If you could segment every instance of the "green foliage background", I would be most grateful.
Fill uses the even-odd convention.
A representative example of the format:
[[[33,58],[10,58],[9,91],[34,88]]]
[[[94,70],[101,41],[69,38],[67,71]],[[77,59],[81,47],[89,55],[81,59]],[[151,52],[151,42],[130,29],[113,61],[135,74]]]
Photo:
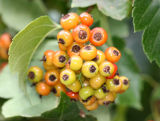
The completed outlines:
[[[0,33],[9,32],[14,37],[9,52],[9,65],[0,74],[0,105],[1,109],[0,120],[13,121],[73,121],[146,121],[151,120],[160,121],[160,85],[159,87],[160,79],[160,4],[159,0],[99,0],[0,0]],[[131,86],[128,91],[121,95],[119,95],[115,103],[107,107],[100,107],[98,110],[89,112],[83,109],[80,103],[71,102],[67,96],[62,93],[61,100],[52,95],[40,99],[34,90],[26,80],[26,73],[29,66],[34,65],[42,67],[42,63],[40,61],[44,51],[48,49],[58,50],[56,35],[57,31],[61,28],[59,24],[59,20],[62,15],[71,11],[79,13],[89,10],[93,16],[95,22],[91,28],[98,26],[105,28],[106,29],[109,37],[107,43],[99,48],[102,50],[109,46],[115,46],[120,49],[122,53],[122,57],[118,64],[120,74],[128,77],[131,81]],[[82,110],[86,113],[86,117],[82,118],[79,114]],[[0,63],[4,62],[5,60],[0,59]]]

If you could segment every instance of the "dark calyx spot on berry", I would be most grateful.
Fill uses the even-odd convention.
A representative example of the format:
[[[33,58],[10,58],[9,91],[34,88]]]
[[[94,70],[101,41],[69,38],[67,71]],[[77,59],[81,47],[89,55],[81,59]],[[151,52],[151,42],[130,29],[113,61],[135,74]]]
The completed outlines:
[[[55,95],[57,92],[56,88],[52,88],[52,91]]]
[[[119,79],[113,79],[113,83],[116,85],[119,85]]]
[[[61,37],[58,42],[58,43],[63,44],[65,44],[65,42]]]
[[[63,77],[62,77],[64,81],[68,80],[69,76],[65,74],[64,73]]]
[[[68,62],[69,66],[71,63],[71,59],[69,59]]]
[[[117,50],[113,50],[113,54],[117,56],[119,55],[119,52]]]
[[[93,40],[100,41],[102,38],[102,34],[100,32],[96,32],[98,33],[95,33],[93,37],[95,39]]]
[[[80,51],[80,46],[76,45],[75,44],[72,48],[72,52],[77,53]]]
[[[90,96],[85,100],[81,100],[84,102],[86,102],[92,98],[92,96]]]
[[[91,65],[89,69],[91,73],[94,73],[96,71],[96,67],[93,65]]]
[[[103,104],[107,106],[111,103],[113,102],[111,101],[104,101]]]
[[[55,75],[50,75],[49,78],[50,81],[55,81],[56,79]]]
[[[115,75],[116,77],[116,75],[119,76],[120,75],[118,71],[118,69]]]
[[[102,88],[103,92],[105,93],[109,92],[109,89],[108,91],[105,85],[106,84],[103,84],[101,88]]]
[[[123,79],[123,83],[124,85],[128,85],[128,80],[125,79],[124,81]]]
[[[110,73],[110,66],[105,66],[103,70],[105,73]]]
[[[28,76],[30,79],[34,79],[35,77],[35,76],[34,72],[29,72]]]
[[[59,62],[63,63],[64,61],[65,63],[66,57],[62,55],[60,56],[59,57]]]
[[[71,15],[67,14],[65,15],[61,18],[66,19]]]
[[[89,45],[88,45],[86,46],[85,47],[86,50],[91,50],[93,48]]]
[[[46,61],[46,56],[42,56],[44,57],[39,61]]]
[[[80,30],[79,33],[79,38],[83,40],[87,38],[87,32],[83,30]]]
[[[91,60],[96,61],[100,58],[99,57],[98,54],[94,59]]]

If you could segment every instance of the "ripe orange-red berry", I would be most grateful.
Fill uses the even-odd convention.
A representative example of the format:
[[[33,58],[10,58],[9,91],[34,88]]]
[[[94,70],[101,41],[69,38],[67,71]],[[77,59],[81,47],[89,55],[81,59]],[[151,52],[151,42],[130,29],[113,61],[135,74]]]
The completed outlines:
[[[97,46],[101,46],[102,45],[106,42],[108,37],[107,33],[103,28],[97,27],[91,30],[90,42],[94,45]]]
[[[70,97],[70,98],[75,100],[79,100],[79,94],[74,92],[66,92],[66,95]]]
[[[81,25],[79,25],[75,28],[74,28],[72,33],[74,40],[78,43],[87,43],[85,42],[89,41],[90,35],[90,30],[88,26],[80,24]]]
[[[47,84],[43,82],[40,82],[36,84],[36,90],[38,94],[42,96],[46,96],[49,95],[49,94],[51,90],[51,89]]]
[[[42,61],[46,64],[44,65],[52,66],[53,64],[52,59],[53,61],[53,57],[55,52],[52,50],[48,50],[44,52],[44,55],[42,59],[40,60]]]
[[[105,56],[107,60],[113,63],[114,63],[118,62],[121,57],[121,53],[120,52],[117,48],[113,47],[110,47],[106,49],[105,52]]]
[[[75,13],[69,13],[65,15],[61,18],[60,23],[62,27],[66,30],[69,30],[74,28],[79,24],[80,20],[79,16]]]
[[[9,33],[5,33],[1,35],[0,40],[0,47],[7,49],[9,49],[9,47],[11,43],[11,35]]]
[[[91,26],[93,23],[93,18],[89,13],[85,12],[84,12],[80,14],[80,19],[82,24],[89,26]]]

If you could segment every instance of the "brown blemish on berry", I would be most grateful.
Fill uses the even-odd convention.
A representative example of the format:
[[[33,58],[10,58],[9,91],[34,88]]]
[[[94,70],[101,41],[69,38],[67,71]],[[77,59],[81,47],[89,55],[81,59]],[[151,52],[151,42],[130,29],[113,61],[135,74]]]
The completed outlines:
[[[110,66],[105,66],[103,70],[104,72],[109,73],[110,73]]]
[[[63,44],[65,44],[65,42],[61,37],[58,42],[58,43]]]
[[[124,85],[128,85],[128,80],[125,79],[124,81],[123,79],[123,83]]]
[[[64,74],[62,78],[63,78],[64,82],[65,81],[70,77],[68,75]]]
[[[50,75],[49,78],[49,80],[54,81],[55,81],[56,78],[55,75]]]
[[[76,45],[75,44],[72,48],[72,52],[77,53],[80,51],[80,46]]]
[[[85,47],[86,50],[91,50],[93,48],[89,45],[88,45],[86,46]]]
[[[94,59],[91,60],[96,61],[100,58],[99,57],[98,54]]]
[[[34,72],[29,72],[28,76],[30,79],[34,79],[35,77],[35,76]]]
[[[107,91],[105,84],[103,84],[101,88],[102,88],[103,92],[106,93],[110,91],[108,89]]]
[[[119,79],[113,79],[113,83],[116,85],[119,85]]]
[[[39,61],[46,61],[46,56],[42,56],[44,57]]]
[[[61,18],[66,19],[71,15],[67,14],[65,15]]]
[[[94,73],[96,71],[96,67],[92,65],[91,65],[89,69],[91,73]]]
[[[116,75],[119,76],[120,75],[118,71],[118,69],[115,75],[116,77]]]
[[[84,102],[86,102],[92,98],[92,96],[90,96],[85,100],[81,100]]]
[[[83,30],[80,30],[79,33],[79,38],[83,40],[87,38],[87,32]]]
[[[100,32],[96,32],[98,33],[95,33],[93,37],[96,41],[100,41],[102,38],[102,34]]]
[[[52,88],[52,91],[55,95],[57,92],[58,91],[54,88]]]
[[[64,61],[65,63],[66,57],[62,55],[60,56],[59,57],[59,62],[63,63]]]
[[[119,55],[119,52],[117,50],[113,50],[113,54],[117,56]]]

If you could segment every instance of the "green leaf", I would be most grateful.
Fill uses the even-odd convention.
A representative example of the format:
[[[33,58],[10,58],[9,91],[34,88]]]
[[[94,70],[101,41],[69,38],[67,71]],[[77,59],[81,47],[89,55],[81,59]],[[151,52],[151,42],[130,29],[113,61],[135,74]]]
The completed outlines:
[[[31,1],[27,0],[0,0],[0,13],[2,16],[2,18],[6,25],[8,25],[8,26],[17,30],[20,30],[26,26],[29,22],[38,17],[45,14],[45,9],[43,5],[41,0],[35,0]]]
[[[131,6],[131,2],[128,0],[118,0],[120,1],[112,0],[72,0],[71,8],[72,7],[87,7],[92,5],[97,4],[98,8],[104,15],[112,17],[113,19],[120,20],[125,19],[123,18],[127,17],[128,14],[130,10]]]
[[[160,2],[157,0],[135,0],[134,4],[133,15],[132,13],[134,25],[135,32],[136,31],[144,30],[142,42],[143,44],[143,48],[145,53],[150,61],[151,62],[156,61],[156,62],[160,67],[160,58],[159,54],[160,50],[160,15]]]
[[[44,17],[40,17],[32,22],[16,35],[13,39],[13,41],[10,47],[9,52],[9,64],[12,72],[18,72],[20,82],[24,85],[25,77],[26,79],[27,70],[33,55],[38,47],[46,36],[47,36],[48,33],[59,28],[59,26],[51,21],[47,16],[42,16]]]
[[[61,93],[61,99],[58,107],[57,108],[47,112],[46,111],[43,115],[42,113],[42,117],[46,118],[47,119],[51,119],[55,121],[65,121],[63,120],[72,121],[85,121],[83,120],[87,119],[87,121],[95,121],[95,118],[91,117],[92,116],[87,116],[87,118],[82,118],[80,115],[80,111],[76,103],[75,102],[71,102],[70,98],[64,93]]]
[[[0,75],[0,97],[7,98],[12,98],[7,101],[7,103],[6,101],[2,107],[2,113],[5,117],[9,118],[8,117],[22,116],[27,117],[39,116],[44,112],[52,109],[56,107],[57,107],[58,101],[56,97],[51,94],[49,96],[43,97],[41,100],[39,97],[34,88],[35,87],[31,87],[29,83],[27,83],[27,91],[28,97],[26,97],[26,96],[20,88],[19,85],[18,81],[18,77],[10,74],[10,71],[8,66],[6,66],[2,73]]]

